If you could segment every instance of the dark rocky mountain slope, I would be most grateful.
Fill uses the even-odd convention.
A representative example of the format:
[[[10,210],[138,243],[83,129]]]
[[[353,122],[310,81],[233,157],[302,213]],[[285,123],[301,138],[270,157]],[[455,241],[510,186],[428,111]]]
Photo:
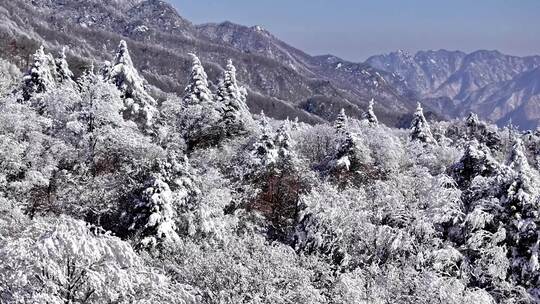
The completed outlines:
[[[396,89],[393,84],[398,82],[389,74],[373,68],[366,64],[351,63],[332,56],[311,56],[284,43],[262,28],[240,26],[229,22],[196,26],[186,20],[168,3],[158,0],[109,0],[105,1],[89,0],[76,1],[56,0],[3,0],[0,5],[0,54],[24,69],[30,56],[41,43],[50,51],[58,51],[65,45],[69,46],[68,57],[72,67],[78,74],[94,60],[97,64],[110,59],[120,39],[126,39],[137,67],[149,83],[158,88],[154,94],[176,93],[181,94],[186,83],[190,61],[186,54],[193,51],[202,59],[211,80],[217,80],[228,58],[232,59],[238,70],[239,78],[250,91],[248,103],[252,112],[263,110],[270,115],[279,118],[299,116],[301,120],[314,122],[333,119],[342,107],[349,115],[360,116],[371,97],[377,101],[375,109],[382,121],[392,125],[397,125],[407,118],[414,105],[414,101],[406,95],[407,89]]]

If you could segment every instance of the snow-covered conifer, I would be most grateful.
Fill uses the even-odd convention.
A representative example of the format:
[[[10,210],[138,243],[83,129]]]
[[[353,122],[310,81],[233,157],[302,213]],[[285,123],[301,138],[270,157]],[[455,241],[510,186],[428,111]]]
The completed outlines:
[[[242,131],[245,127],[245,123],[247,119],[251,118],[246,102],[247,92],[245,88],[238,85],[236,77],[236,69],[232,63],[232,60],[229,59],[222,79],[220,81],[217,93],[217,100],[221,105],[223,109],[223,123],[227,133],[235,134]]]
[[[377,126],[378,124],[378,120],[374,112],[373,107],[374,103],[374,99],[371,99],[369,103],[367,112],[365,114],[365,118],[369,123],[372,126]]]
[[[280,126],[276,132],[275,139],[274,141],[278,150],[278,154],[280,161],[284,161],[289,162],[295,157],[294,151],[292,149],[292,140],[290,134],[289,125],[288,121]]]
[[[67,85],[74,87],[75,85],[73,72],[69,69],[69,67],[68,63],[66,59],[66,48],[64,47],[57,58],[55,59],[56,75],[56,80],[58,84]]]
[[[142,237],[140,242],[143,247],[154,247],[160,243],[176,243],[179,239],[176,225],[174,221],[176,217],[176,211],[173,205],[173,194],[168,185],[161,176],[158,175],[151,178],[147,187],[142,193],[142,197],[137,203],[136,209],[143,211],[140,216],[145,218],[136,218],[135,221],[139,222],[143,221],[141,235]]]
[[[297,115],[293,121],[292,120],[291,126],[291,130],[298,130],[299,126],[299,119]]]
[[[155,107],[156,101],[145,91],[145,80],[140,76],[133,63],[126,42],[121,40],[117,49],[113,62],[102,70],[105,80],[109,81],[115,84],[122,94],[126,108],[125,113],[129,118],[141,123],[146,127],[150,127],[156,111]]]
[[[453,175],[457,183],[461,188],[465,188],[469,187],[471,181],[477,176],[490,176],[494,174],[498,171],[499,164],[497,162],[491,155],[489,148],[482,144],[479,144],[476,140],[472,140],[466,145],[464,153],[459,162],[452,167]]]
[[[516,135],[514,135],[512,146],[512,148],[508,162],[508,164],[511,168],[517,172],[523,172],[529,175],[531,169],[525,154],[525,149],[523,145],[523,141]]]
[[[368,164],[372,162],[370,149],[359,139],[361,138],[346,128],[340,128],[335,139],[335,147],[331,153],[323,162],[323,166],[337,182],[343,185],[346,185],[354,179],[360,182],[364,174],[364,170]]]
[[[336,154],[334,160],[334,164],[336,168],[344,169],[348,172],[351,168],[351,162],[355,160],[350,158],[355,158],[356,154],[356,148],[357,138],[351,132],[346,132],[337,145],[336,150]]]
[[[412,120],[410,128],[410,138],[413,140],[417,140],[426,143],[435,143],[435,139],[434,139],[427,121],[423,113],[423,109],[420,103],[417,103],[417,107]]]
[[[45,54],[43,45],[33,54],[31,66],[23,79],[23,96],[26,101],[35,94],[45,92],[56,87],[55,76],[55,64],[54,59],[51,54]]]
[[[348,126],[348,118],[346,114],[345,115],[345,110],[342,108],[336,119],[334,123],[334,126],[337,132],[343,132],[347,130]]]
[[[206,74],[199,58],[195,54],[190,54],[192,61],[191,73],[188,80],[188,84],[185,89],[184,93],[183,102],[184,110],[182,114],[182,120],[184,136],[189,150],[195,147],[206,147],[215,145],[225,138],[228,132],[235,133],[234,128],[229,129],[223,126],[223,113],[224,109],[221,103],[215,101],[209,86]]]
[[[472,112],[471,111],[465,120],[466,124],[469,128],[476,128],[480,123],[480,121],[477,114]]]
[[[537,228],[540,224],[540,207],[539,203],[540,194],[539,190],[540,186],[538,176],[529,165],[525,155],[522,141],[517,135],[513,135],[513,145],[508,164],[515,171],[515,176],[508,187],[503,198],[503,205],[505,209],[505,221],[507,226],[511,257],[512,277],[527,287],[537,287],[540,283],[538,252],[540,241],[540,235]]]
[[[98,77],[95,73],[94,68],[95,70],[94,63],[92,62],[89,67],[84,70],[82,74],[76,81],[77,85],[81,91],[85,90],[87,88],[92,84],[96,83],[98,79]]]
[[[191,57],[192,61],[191,73],[189,79],[188,84],[184,92],[184,102],[186,105],[203,104],[213,104],[213,98],[212,93],[209,88],[207,77],[206,73],[199,58],[195,54],[191,53],[188,55]]]
[[[261,129],[261,133],[254,144],[251,154],[255,157],[256,164],[257,164],[263,167],[273,164],[277,163],[278,153],[278,149],[275,144],[272,129],[263,111],[261,111],[260,117]]]

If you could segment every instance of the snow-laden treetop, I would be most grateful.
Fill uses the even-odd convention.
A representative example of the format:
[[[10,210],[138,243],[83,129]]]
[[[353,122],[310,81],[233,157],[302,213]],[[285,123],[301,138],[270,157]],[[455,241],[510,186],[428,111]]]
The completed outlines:
[[[206,73],[199,58],[193,53],[187,54],[190,56],[192,61],[192,65],[189,83],[185,90],[184,101],[189,104],[210,103],[212,102],[212,92],[210,91],[207,78],[208,78]]]

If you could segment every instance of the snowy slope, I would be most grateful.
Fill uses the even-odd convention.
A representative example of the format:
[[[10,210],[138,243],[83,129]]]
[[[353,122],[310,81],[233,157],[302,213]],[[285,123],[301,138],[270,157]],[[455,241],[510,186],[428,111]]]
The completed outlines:
[[[238,70],[239,78],[251,93],[248,102],[253,113],[262,110],[277,118],[300,116],[301,120],[314,122],[323,119],[332,119],[343,106],[351,116],[360,116],[372,97],[377,100],[376,108],[382,121],[395,125],[414,108],[413,102],[400,91],[385,83],[380,72],[361,64],[351,69],[335,69],[334,65],[319,57],[312,57],[284,43],[259,26],[248,27],[227,23],[197,26],[186,20],[167,2],[158,0],[116,1],[84,0],[80,1],[44,0],[32,1],[15,0],[1,3],[0,12],[1,54],[24,68],[29,55],[42,43],[50,50],[59,50],[64,44],[69,46],[68,58],[77,74],[89,63],[86,58],[93,58],[97,63],[111,59],[110,55],[120,39],[126,39],[137,67],[148,81],[163,91],[181,94],[186,83],[189,63],[187,52],[195,52],[205,64],[210,79],[216,80],[228,58],[232,59]],[[317,107],[309,106],[315,102]]]

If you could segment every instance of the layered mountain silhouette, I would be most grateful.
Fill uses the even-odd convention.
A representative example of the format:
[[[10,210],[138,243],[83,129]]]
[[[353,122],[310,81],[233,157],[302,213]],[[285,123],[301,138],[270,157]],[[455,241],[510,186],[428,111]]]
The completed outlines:
[[[402,51],[370,57],[365,63],[353,63],[331,55],[312,56],[285,43],[260,26],[242,26],[230,22],[196,25],[185,19],[169,3],[159,0],[84,0],[78,1],[56,0],[11,0],[0,3],[0,55],[25,69],[31,54],[42,44],[51,52],[59,51],[63,46],[68,46],[68,60],[77,75],[94,62],[96,66],[110,59],[119,40],[124,39],[128,42],[135,64],[147,81],[154,87],[153,94],[162,99],[169,93],[182,94],[188,77],[190,60],[187,54],[193,52],[201,58],[214,85],[229,57],[237,67],[239,79],[249,90],[248,104],[252,112],[264,111],[273,117],[282,118],[298,116],[300,120],[313,123],[334,119],[342,107],[351,116],[361,117],[370,99],[375,98],[375,109],[382,122],[395,126],[406,126],[417,101],[422,101],[427,112],[436,117],[460,117],[473,110],[484,118],[500,124],[510,121],[523,127],[536,127],[540,113],[533,112],[538,95],[538,72],[534,70],[540,65],[540,56],[524,57],[507,56],[495,51],[480,51],[469,54],[444,50],[419,52],[413,56]]]
[[[458,51],[438,50],[440,51],[420,51],[413,56],[403,51],[399,51],[384,55],[373,56],[367,60],[368,64],[392,74],[403,82],[405,86],[416,92],[418,98],[447,117],[462,117],[471,112],[476,112],[481,117],[501,125],[511,122],[523,128],[535,128],[539,122],[540,114],[538,109],[540,75],[539,71],[540,63],[540,56],[519,57],[506,55],[496,51],[478,51],[468,54]]]

